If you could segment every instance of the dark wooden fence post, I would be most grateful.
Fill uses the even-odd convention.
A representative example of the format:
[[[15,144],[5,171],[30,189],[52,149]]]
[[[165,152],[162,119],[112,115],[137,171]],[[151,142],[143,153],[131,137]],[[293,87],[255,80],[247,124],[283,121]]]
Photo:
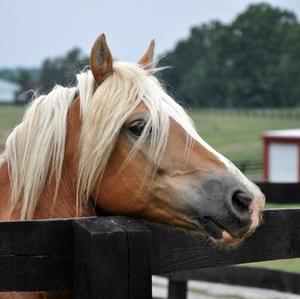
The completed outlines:
[[[185,280],[177,280],[169,279],[168,290],[168,299],[186,299],[187,297],[187,281]]]
[[[96,298],[107,299],[148,299],[152,298],[151,271],[151,232],[137,220],[125,217],[100,217],[102,218],[82,219],[73,221],[74,229],[74,298],[87,298],[92,299]]]

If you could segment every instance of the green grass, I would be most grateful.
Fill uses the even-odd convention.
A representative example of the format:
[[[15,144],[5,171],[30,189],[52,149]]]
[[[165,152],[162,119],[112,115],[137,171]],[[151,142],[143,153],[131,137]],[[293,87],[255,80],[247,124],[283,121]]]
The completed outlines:
[[[261,135],[264,131],[269,130],[295,128],[300,126],[299,120],[293,119],[286,119],[268,118],[245,116],[232,116],[206,115],[196,111],[192,111],[191,115],[201,136],[205,140],[216,149],[231,160],[258,160],[262,158],[262,146]]]
[[[287,272],[296,273],[300,273],[300,258],[296,258],[294,259],[283,259],[279,260],[262,262],[258,262],[241,265],[242,266],[258,268],[262,268],[274,270],[278,270]]]
[[[194,110],[191,115],[200,134],[203,139],[226,157],[233,161],[246,160],[262,160],[262,141],[261,137],[263,132],[269,130],[296,128],[300,125],[299,120],[283,118],[268,118],[248,116],[220,115],[214,114],[216,115],[207,114]],[[258,171],[246,173],[247,176],[251,179],[262,179],[262,172],[258,170]]]
[[[283,208],[287,209],[294,208],[300,208],[300,204],[281,204],[271,203],[267,203],[266,205],[266,209],[270,209]]]
[[[9,133],[21,120],[22,116],[24,112],[24,107],[18,106],[14,106],[0,105],[0,152],[3,151],[4,147],[4,143]]]

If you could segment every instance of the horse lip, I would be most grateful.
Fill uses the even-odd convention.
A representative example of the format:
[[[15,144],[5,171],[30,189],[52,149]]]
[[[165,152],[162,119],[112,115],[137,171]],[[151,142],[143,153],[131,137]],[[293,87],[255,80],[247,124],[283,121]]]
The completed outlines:
[[[237,236],[233,234],[230,230],[221,224],[211,217],[209,216],[205,216],[203,217],[198,217],[197,220],[199,227],[200,227],[205,230],[207,234],[212,240],[218,244],[222,245],[226,244],[228,245],[232,245],[240,243],[243,239],[247,237],[253,233],[253,230],[249,230],[246,232],[241,236]]]
[[[215,240],[217,240],[222,239],[222,235],[223,231],[227,231],[227,232],[229,231],[209,216],[205,216],[203,217],[198,217],[197,220],[198,224],[207,232],[208,236]],[[232,234],[230,233],[229,233],[230,235]]]

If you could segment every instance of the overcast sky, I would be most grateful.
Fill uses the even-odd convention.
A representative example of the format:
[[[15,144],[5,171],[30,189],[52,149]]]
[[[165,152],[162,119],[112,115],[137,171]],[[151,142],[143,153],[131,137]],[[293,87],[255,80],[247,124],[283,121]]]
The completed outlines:
[[[38,66],[44,58],[63,54],[72,47],[79,46],[85,53],[89,53],[91,45],[100,32],[106,33],[108,42],[114,56],[121,60],[136,61],[146,48],[151,38],[156,38],[156,52],[160,54],[173,47],[178,40],[187,37],[190,27],[215,19],[225,22],[230,22],[237,14],[246,9],[249,4],[262,1],[234,0],[46,0],[0,0],[0,68],[15,66]],[[300,0],[270,0],[265,2],[294,11],[299,19],[300,13]]]

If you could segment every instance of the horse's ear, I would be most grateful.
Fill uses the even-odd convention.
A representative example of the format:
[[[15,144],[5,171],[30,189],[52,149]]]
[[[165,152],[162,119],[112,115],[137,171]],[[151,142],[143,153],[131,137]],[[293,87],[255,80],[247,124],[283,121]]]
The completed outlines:
[[[107,44],[106,39],[104,34],[101,34],[97,39],[94,44],[91,51],[90,60],[90,65],[95,81],[100,85],[105,78],[111,74],[112,74],[113,70],[113,58],[111,54],[110,50]]]
[[[153,58],[154,57],[155,39],[151,40],[150,44],[147,50],[143,56],[143,57],[138,60],[138,64],[139,64],[144,67],[142,68],[148,69],[152,69],[154,67]]]

